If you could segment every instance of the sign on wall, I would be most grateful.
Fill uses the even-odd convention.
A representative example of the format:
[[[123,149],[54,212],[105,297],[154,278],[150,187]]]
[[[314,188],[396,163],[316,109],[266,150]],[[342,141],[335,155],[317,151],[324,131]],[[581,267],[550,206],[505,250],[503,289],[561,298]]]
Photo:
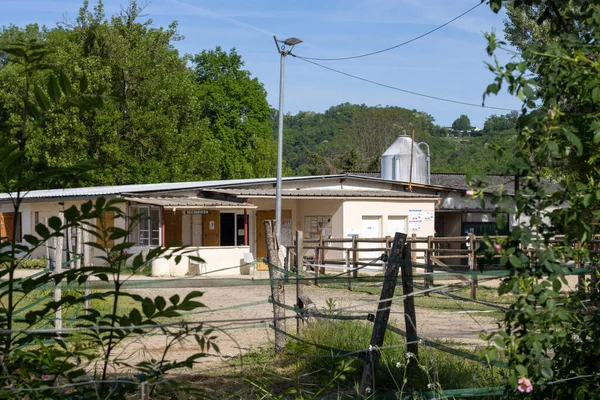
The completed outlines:
[[[408,227],[409,233],[417,233],[423,229],[422,223],[428,221],[434,221],[434,217],[435,213],[434,210],[409,210],[408,217]]]

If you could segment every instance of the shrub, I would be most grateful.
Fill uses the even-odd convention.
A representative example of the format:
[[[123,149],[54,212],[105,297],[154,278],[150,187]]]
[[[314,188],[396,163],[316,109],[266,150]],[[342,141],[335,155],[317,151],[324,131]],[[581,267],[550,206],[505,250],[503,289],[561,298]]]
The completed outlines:
[[[17,267],[19,269],[42,269],[46,267],[46,263],[45,260],[37,258],[33,258],[35,259],[21,259],[18,264]],[[6,263],[2,263],[2,268],[8,268],[9,265]]]

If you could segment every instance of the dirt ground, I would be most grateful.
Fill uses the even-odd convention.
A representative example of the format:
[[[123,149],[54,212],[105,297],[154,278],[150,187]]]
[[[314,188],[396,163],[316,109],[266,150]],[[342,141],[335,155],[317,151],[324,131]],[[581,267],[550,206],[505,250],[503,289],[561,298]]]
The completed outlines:
[[[148,297],[162,296],[168,298],[176,293],[182,298],[191,291],[200,289],[204,294],[199,300],[207,306],[201,313],[189,315],[185,320],[204,323],[206,327],[215,327],[216,342],[221,352],[206,358],[203,363],[215,364],[222,360],[230,359],[251,350],[272,345],[274,338],[273,330],[269,327],[273,314],[273,305],[265,301],[271,296],[269,284],[256,285],[251,283],[251,279],[268,279],[268,272],[256,271],[254,276],[235,276],[236,280],[247,279],[249,286],[190,288],[164,288],[126,289],[126,291]],[[423,338],[437,340],[450,340],[475,346],[480,346],[485,344],[480,338],[481,333],[494,330],[498,327],[495,319],[481,312],[446,312],[417,306],[416,313],[418,335]],[[305,291],[319,310],[327,309],[332,303],[335,308],[356,315],[363,315],[376,312],[379,296],[340,289],[327,289],[311,285],[305,287]],[[148,335],[121,348],[122,356],[138,359],[151,357],[159,360],[165,345],[165,336]],[[191,341],[174,346],[168,358],[181,360],[199,351],[199,345]],[[392,325],[405,329],[402,300],[393,301],[390,320]],[[293,284],[286,287],[286,305],[294,306],[296,293]],[[294,334],[296,330],[296,322],[291,311],[286,311],[286,316],[291,318],[286,321],[286,331]],[[162,279],[143,276],[132,276],[133,280],[157,281]],[[209,278],[190,278],[216,281],[222,278],[233,278],[216,276]],[[18,275],[30,275],[34,271],[18,271]],[[260,304],[243,307],[238,306],[260,301]],[[401,295],[401,288],[397,288],[395,296]],[[493,282],[485,282],[489,286],[496,286]],[[468,304],[464,307],[469,310]]]
[[[203,364],[216,362],[238,356],[251,350],[272,345],[274,338],[273,330],[267,325],[272,321],[273,311],[272,304],[264,302],[260,304],[238,308],[236,306],[267,300],[271,294],[269,285],[256,285],[252,286],[219,287],[200,289],[205,293],[200,300],[208,307],[202,313],[188,317],[189,321],[203,321],[207,327],[214,326],[220,353],[204,360]],[[497,329],[496,320],[483,313],[449,312],[417,307],[416,312],[418,335],[423,338],[430,339],[451,340],[476,346],[480,346],[485,344],[480,338],[480,333]],[[357,315],[363,315],[376,312],[379,296],[339,289],[329,289],[306,285],[305,291],[319,310],[328,309],[332,298],[335,308]],[[157,357],[165,344],[165,337],[153,336],[145,339],[134,348],[142,347]],[[145,296],[162,296],[167,298],[173,295],[175,290],[181,297],[193,289],[139,289],[130,291]],[[188,342],[173,348],[170,358],[181,359],[199,350],[196,343]],[[390,320],[392,325],[405,329],[402,300],[394,301]],[[286,305],[295,304],[295,286],[286,286]],[[291,318],[286,323],[286,331],[296,334],[296,320]],[[293,311],[286,311],[287,317],[293,317]],[[401,287],[396,290],[396,296],[401,295]]]

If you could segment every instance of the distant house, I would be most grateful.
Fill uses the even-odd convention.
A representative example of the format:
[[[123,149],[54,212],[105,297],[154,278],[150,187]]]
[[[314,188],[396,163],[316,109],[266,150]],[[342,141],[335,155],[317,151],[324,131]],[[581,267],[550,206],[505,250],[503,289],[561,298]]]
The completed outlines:
[[[19,214],[14,216],[8,194],[0,195],[0,214],[4,220],[17,219],[17,230],[13,232],[10,224],[4,224],[5,235],[11,240],[22,241],[23,235],[33,234],[35,225],[73,205],[79,206],[90,199],[100,197],[125,199],[121,209],[128,215],[142,215],[146,217],[129,239],[137,244],[134,251],[144,251],[156,246],[172,244],[184,244],[198,249],[200,256],[206,260],[208,271],[239,265],[247,252],[258,258],[266,255],[263,220],[275,218],[275,178],[131,185],[31,191],[25,195]],[[435,207],[441,199],[437,189],[415,184],[410,192],[406,183],[350,174],[284,178],[282,196],[282,245],[290,246],[295,230],[302,230],[307,238],[324,236],[347,237],[358,235],[365,237],[382,237],[399,231],[420,236],[435,235]],[[107,216],[109,225],[124,226],[124,221]],[[100,255],[96,249],[90,248],[90,258]],[[45,252],[41,248],[33,255],[40,258]],[[72,241],[67,241],[66,246],[72,246]],[[234,269],[230,273],[240,273]]]

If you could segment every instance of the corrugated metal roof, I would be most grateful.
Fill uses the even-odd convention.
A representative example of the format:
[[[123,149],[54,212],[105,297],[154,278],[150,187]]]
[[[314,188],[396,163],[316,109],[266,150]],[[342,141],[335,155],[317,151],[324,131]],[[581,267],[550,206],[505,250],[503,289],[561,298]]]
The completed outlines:
[[[25,193],[22,198],[32,200],[67,198],[92,198],[102,196],[118,196],[132,194],[169,192],[191,190],[197,190],[211,188],[227,188],[269,184],[276,184],[276,177],[260,178],[229,180],[222,180],[187,182],[147,184],[138,184],[58,189],[36,190]],[[341,179],[352,179],[390,183],[403,183],[374,177],[367,177],[350,173],[341,174],[294,177],[284,177],[283,182],[310,181]],[[405,191],[403,196],[395,195],[390,197],[428,197],[425,195],[415,195]],[[10,194],[0,193],[0,202],[7,202],[10,198]],[[365,197],[365,191],[356,191],[360,193],[353,195]],[[344,196],[354,196],[349,192],[344,192]],[[379,191],[379,195],[374,194],[374,197],[383,197]],[[341,195],[331,194],[333,198]],[[318,196],[323,196],[322,191]]]
[[[275,178],[258,178],[256,179],[223,180],[169,183],[147,184],[140,184],[109,186],[88,187],[78,188],[60,189],[38,190],[28,192],[23,197],[27,199],[51,198],[74,197],[93,197],[125,194],[132,193],[148,193],[166,191],[201,189],[207,187],[216,187],[226,185],[234,185],[244,183],[255,184],[269,182]],[[0,199],[9,199],[9,194],[1,193]]]
[[[167,191],[176,191],[200,189],[210,187],[225,187],[243,185],[250,185],[270,183],[276,183],[276,178],[270,177],[268,178],[255,178],[247,179],[203,181],[147,184],[138,184],[90,187],[60,189],[34,190],[24,194],[23,198],[29,199],[60,198],[66,197],[70,198],[83,197],[114,196],[124,194],[149,193]],[[293,177],[286,177],[282,178],[283,181],[314,180],[343,178],[348,176],[345,174],[340,174],[336,175],[328,175]],[[6,193],[0,193],[0,201],[10,199],[10,195]]]
[[[436,198],[440,196],[399,191],[387,190],[354,190],[332,189],[284,189],[282,192],[282,197],[352,197],[375,198]],[[237,196],[244,198],[261,197],[276,197],[276,192],[275,188],[261,188],[259,189],[205,189],[208,191]]]
[[[256,206],[245,202],[236,202],[216,199],[184,197],[137,197],[133,196],[131,197],[124,197],[125,200],[133,201],[144,204],[148,204],[172,208],[191,208],[206,209],[210,208],[214,209],[231,208],[256,208]]]

